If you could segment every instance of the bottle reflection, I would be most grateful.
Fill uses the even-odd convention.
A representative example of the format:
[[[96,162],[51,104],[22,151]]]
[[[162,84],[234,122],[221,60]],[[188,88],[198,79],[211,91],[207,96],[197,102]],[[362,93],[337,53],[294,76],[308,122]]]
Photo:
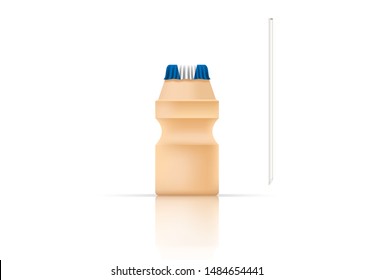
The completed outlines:
[[[219,212],[219,198],[215,196],[156,196],[156,207],[155,211],[156,215],[156,243],[161,252],[162,256],[169,258],[204,258],[212,256],[218,243]]]

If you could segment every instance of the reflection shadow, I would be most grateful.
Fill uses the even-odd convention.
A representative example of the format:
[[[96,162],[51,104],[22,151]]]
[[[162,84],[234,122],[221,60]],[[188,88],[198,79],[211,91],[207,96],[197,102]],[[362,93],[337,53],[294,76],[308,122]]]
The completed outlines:
[[[163,257],[170,258],[207,258],[213,256],[214,251],[218,244],[219,210],[219,198],[216,196],[157,196],[155,205],[156,221],[156,228],[155,232],[156,238],[156,243]]]

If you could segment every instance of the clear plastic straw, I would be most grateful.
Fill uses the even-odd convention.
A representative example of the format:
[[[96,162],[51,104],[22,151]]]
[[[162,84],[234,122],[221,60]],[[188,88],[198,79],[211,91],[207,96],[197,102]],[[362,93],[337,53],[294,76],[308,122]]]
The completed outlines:
[[[269,18],[269,181],[269,185],[272,183],[273,179],[273,152],[274,154],[273,147],[274,142],[273,135],[273,18]]]

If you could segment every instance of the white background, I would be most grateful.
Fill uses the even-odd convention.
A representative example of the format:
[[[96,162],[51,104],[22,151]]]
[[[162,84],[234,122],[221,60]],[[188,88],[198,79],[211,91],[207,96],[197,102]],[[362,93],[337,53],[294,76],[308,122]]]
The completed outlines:
[[[205,265],[264,266],[265,279],[374,279],[373,207],[374,134],[373,35],[370,1],[97,1],[1,1],[0,8],[0,254],[4,279],[111,279],[110,269],[117,265],[145,267],[166,265],[204,269]],[[160,136],[161,129],[154,116],[154,102],[160,93],[166,66],[170,64],[208,64],[213,89],[220,104],[220,118],[215,126],[214,134],[220,148],[220,197],[206,200],[166,200],[152,196],[154,189],[154,146]],[[274,16],[275,68],[275,180],[271,187],[267,187],[267,19]]]

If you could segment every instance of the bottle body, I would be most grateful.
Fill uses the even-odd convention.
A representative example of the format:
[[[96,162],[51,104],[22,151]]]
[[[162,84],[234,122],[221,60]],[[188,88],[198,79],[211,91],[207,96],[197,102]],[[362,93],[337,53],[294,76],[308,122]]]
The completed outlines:
[[[169,134],[164,133],[156,147],[156,193],[159,195],[216,195],[218,192],[218,172],[219,168],[218,163],[218,144],[212,139],[205,134],[211,134],[210,130],[215,120],[206,120],[196,119],[192,120],[186,119],[170,120],[161,120],[162,126],[167,128]],[[190,132],[183,131],[182,135],[177,136],[173,133],[177,133],[184,127]],[[170,126],[179,126],[176,130],[170,129]],[[190,128],[194,126],[198,128],[195,130]],[[205,132],[202,128],[202,126],[206,128]],[[184,140],[183,135],[186,137]]]
[[[219,148],[212,134],[214,124],[218,117],[218,102],[214,97],[209,81],[188,80],[188,81],[165,81],[164,87],[159,100],[156,103],[156,117],[162,128],[162,135],[159,141],[156,145],[156,193],[159,195],[214,195],[218,194],[219,182]],[[196,99],[196,88],[200,86],[212,92],[197,95],[205,98]],[[190,83],[195,83],[192,87]],[[184,95],[179,93],[184,91]],[[192,98],[188,99],[189,94]]]

